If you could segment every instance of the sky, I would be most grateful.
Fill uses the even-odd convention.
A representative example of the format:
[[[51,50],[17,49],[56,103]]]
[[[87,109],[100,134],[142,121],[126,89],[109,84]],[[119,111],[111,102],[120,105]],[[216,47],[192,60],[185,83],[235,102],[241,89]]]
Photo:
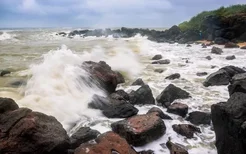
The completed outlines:
[[[173,25],[178,24],[186,20],[188,20],[193,16],[202,11],[216,9],[222,6],[227,6],[235,4],[245,4],[246,0],[0,0],[0,27],[4,28],[15,27],[99,27],[119,27],[123,26],[128,27],[169,27]]]

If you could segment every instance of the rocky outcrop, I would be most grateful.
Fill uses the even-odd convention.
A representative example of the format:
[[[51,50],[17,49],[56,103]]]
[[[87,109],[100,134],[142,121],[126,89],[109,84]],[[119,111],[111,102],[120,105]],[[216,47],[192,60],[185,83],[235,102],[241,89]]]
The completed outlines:
[[[226,154],[224,153],[232,154],[236,153],[237,154],[245,154],[246,152],[246,106],[246,94],[244,93],[238,92],[234,92],[236,93],[233,93],[228,101],[224,103],[220,103],[212,105],[211,108],[212,116],[212,120],[216,137],[216,145],[218,152],[218,154]]]
[[[175,73],[175,74],[170,75],[165,78],[166,79],[170,80],[179,79],[181,75],[179,73]]]
[[[147,113],[147,114],[154,113],[158,116],[163,119],[172,120],[172,118],[168,115],[164,113],[161,109],[157,107],[154,107],[150,109]]]
[[[141,78],[138,79],[132,83],[132,86],[136,86],[137,85],[141,86],[145,85],[145,84]]]
[[[169,113],[176,114],[180,116],[185,117],[188,112],[188,106],[186,104],[178,103],[174,102],[176,103],[174,103],[169,106],[168,105],[167,112]]]
[[[154,60],[158,60],[162,59],[162,55],[158,54],[156,55],[151,59]]]
[[[230,96],[234,93],[237,92],[239,92],[246,93],[246,73],[241,73],[243,74],[238,74],[234,76],[233,77],[231,81],[231,83],[228,87],[229,92]]]
[[[166,127],[162,119],[154,113],[148,113],[150,114],[143,115],[139,115],[123,120],[116,122],[111,124],[112,130],[117,133],[128,141],[128,143],[133,145],[136,146],[142,146],[150,142],[159,138],[163,135],[165,134]]]
[[[168,59],[163,59],[165,60],[160,60],[152,62],[152,64],[170,64],[171,61]]]
[[[203,84],[205,87],[219,85],[228,85],[233,76],[237,74],[244,73],[246,72],[242,69],[234,66],[227,66],[225,67],[224,67],[220,69],[216,72],[209,75],[206,79]]]
[[[137,154],[137,152],[129,145],[125,139],[116,134],[112,132],[106,132],[98,137],[95,141],[95,143],[87,143],[83,144],[75,150],[74,154],[111,154],[115,153],[120,154]]]
[[[172,126],[173,130],[177,133],[188,138],[192,138],[194,137],[194,133],[201,133],[200,129],[192,125],[186,124],[180,124],[178,125],[176,124]]]
[[[213,47],[211,51],[212,54],[216,54],[220,55],[224,52],[223,51],[222,49],[217,47]]]
[[[189,114],[189,115],[186,119],[186,120],[191,122],[192,124],[199,125],[203,124],[206,125],[210,125],[211,123],[211,114],[209,113],[197,111],[195,111],[190,113]]]
[[[96,130],[92,130],[91,128],[87,127],[82,127],[80,128],[73,134],[72,135],[70,138],[70,149],[74,149],[78,147],[83,143],[85,143],[89,141],[97,138],[97,137],[100,133]]]
[[[98,63],[90,61],[87,61],[82,64],[82,68],[86,70],[90,75],[90,79],[87,79],[85,81],[87,80],[87,84],[91,84],[91,82],[94,83],[102,89],[106,91],[108,93],[114,93],[117,86],[117,84],[119,84],[123,82],[122,79],[122,74],[121,76],[119,72],[114,72],[108,64],[107,64],[103,61],[98,62]]]
[[[158,95],[156,99],[158,103],[162,105],[163,106],[167,107],[171,105],[172,102],[177,99],[186,99],[190,97],[190,94],[187,92],[178,87],[174,86],[176,85],[171,84],[169,85],[162,91],[160,95]]]
[[[130,103],[134,105],[139,104],[145,105],[148,104],[155,104],[155,100],[153,96],[152,92],[149,86],[148,85],[145,85],[141,86],[138,90],[134,91],[133,91],[129,94],[130,98]]]
[[[33,112],[32,110],[25,108],[18,108],[17,104],[14,104],[13,100],[0,98],[1,105],[0,122],[0,152],[8,154],[13,153],[27,153],[44,154],[42,153],[52,154],[57,153],[62,154],[66,154],[70,144],[68,135],[61,125],[54,117],[50,116],[37,112]]]

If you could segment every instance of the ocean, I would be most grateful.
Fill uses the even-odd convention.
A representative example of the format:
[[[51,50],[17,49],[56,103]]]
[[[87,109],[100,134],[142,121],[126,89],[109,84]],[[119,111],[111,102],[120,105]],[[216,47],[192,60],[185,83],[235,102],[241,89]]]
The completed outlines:
[[[102,133],[111,130],[110,124],[121,119],[107,119],[99,110],[89,109],[87,106],[94,94],[103,95],[105,93],[96,87],[90,87],[77,79],[82,76],[85,77],[89,76],[80,67],[84,61],[106,61],[113,69],[121,72],[127,81],[123,84],[119,85],[117,89],[123,89],[128,92],[138,89],[140,86],[131,86],[132,82],[139,78],[149,85],[155,97],[171,83],[187,91],[191,94],[192,98],[177,101],[189,105],[189,112],[196,111],[201,111],[210,112],[210,106],[216,103],[226,101],[229,97],[227,86],[205,87],[201,84],[207,76],[198,77],[195,73],[202,72],[213,73],[223,66],[232,65],[240,67],[244,67],[245,55],[244,51],[239,49],[223,49],[224,55],[211,55],[211,47],[203,49],[200,45],[192,44],[192,48],[181,44],[158,43],[150,41],[145,37],[138,35],[131,38],[95,37],[88,37],[84,38],[79,36],[73,38],[63,37],[55,34],[59,32],[68,32],[74,30],[70,28],[52,29],[9,29],[0,30],[0,59],[1,61],[0,70],[8,70],[12,73],[0,78],[0,97],[8,97],[14,99],[20,107],[26,107],[56,117],[67,131],[70,135],[81,126],[88,126],[101,132]],[[175,119],[171,121],[167,120],[164,121],[167,128],[166,134],[159,139],[145,146],[135,148],[138,150],[145,150],[152,149],[158,154],[164,154],[169,153],[168,149],[159,145],[166,142],[170,136],[172,141],[183,145],[188,149],[190,154],[216,154],[215,139],[215,135],[212,126],[199,126],[202,132],[201,134],[196,134],[193,139],[187,139],[174,132],[172,128],[173,124],[189,123],[182,118],[176,115],[166,113]],[[161,54],[166,59],[170,59],[171,63],[168,65],[153,65],[151,59],[155,54]],[[174,73],[180,73],[182,78],[170,81],[164,78]],[[140,110],[138,114],[145,114],[153,105],[136,107]],[[236,55],[236,59],[229,61],[224,58],[229,55]],[[158,68],[165,70],[161,74],[153,71]],[[213,58],[209,61],[205,57],[209,55]],[[162,110],[166,112],[166,108],[161,108]],[[211,66],[216,66],[212,70]],[[22,84],[19,88],[18,84]]]

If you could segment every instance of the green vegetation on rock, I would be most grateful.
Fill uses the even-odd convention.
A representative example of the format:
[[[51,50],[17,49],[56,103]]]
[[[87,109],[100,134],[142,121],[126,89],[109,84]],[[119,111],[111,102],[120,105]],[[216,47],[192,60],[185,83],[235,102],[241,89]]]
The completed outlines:
[[[190,19],[190,21],[186,21],[178,25],[182,31],[193,29],[194,30],[200,30],[201,25],[203,20],[208,16],[212,15],[222,17],[228,17],[232,15],[242,13],[246,13],[246,4],[241,5],[239,4],[240,5],[235,5],[227,7],[220,7],[219,9],[211,11],[204,11],[195,16]]]

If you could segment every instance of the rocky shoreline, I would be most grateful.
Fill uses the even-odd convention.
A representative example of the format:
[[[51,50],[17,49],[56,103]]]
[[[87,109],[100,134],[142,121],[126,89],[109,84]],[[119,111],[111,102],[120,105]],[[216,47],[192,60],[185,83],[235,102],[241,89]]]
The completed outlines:
[[[207,112],[194,111],[189,112],[189,106],[178,101],[192,97],[189,93],[173,84],[169,84],[155,99],[153,96],[152,91],[149,86],[140,79],[138,79],[131,85],[140,85],[139,89],[128,93],[123,90],[116,90],[117,85],[125,82],[124,77],[119,72],[113,71],[109,65],[103,61],[98,62],[86,61],[81,65],[81,69],[86,70],[90,75],[90,79],[87,83],[94,83],[108,94],[104,97],[94,94],[93,99],[88,105],[89,108],[101,110],[103,115],[108,118],[122,118],[122,120],[111,123],[112,131],[101,134],[99,132],[88,127],[81,127],[69,137],[63,126],[53,117],[25,108],[19,108],[17,104],[10,98],[0,98],[0,153],[9,154],[30,153],[41,154],[45,153],[54,154],[58,153],[63,154],[73,153],[78,154],[118,153],[123,154],[154,154],[153,149],[146,151],[136,151],[133,147],[143,146],[165,135],[167,127],[166,128],[165,121],[173,119],[160,109],[166,109],[166,112],[179,116],[190,123],[188,124],[172,124],[173,131],[185,138],[194,138],[194,134],[198,134],[202,133],[199,127],[201,125],[213,126],[216,136],[216,146],[219,154],[231,153],[245,154],[246,150],[246,128],[245,124],[246,118],[245,100],[246,96],[246,70],[235,66],[226,66],[211,74],[207,77],[203,84],[206,87],[211,86],[228,85],[228,89],[230,98],[227,102],[218,103],[211,106],[211,113]],[[170,138],[159,146],[168,148],[171,154],[189,154],[187,149]],[[157,105],[144,114],[139,114],[136,105]],[[157,61],[163,61],[162,55],[157,55],[152,58],[152,65],[168,65],[170,63],[162,63]],[[223,50],[219,48],[215,47],[211,49],[211,54],[222,54]],[[170,80],[179,78],[183,74],[173,74],[165,79]],[[205,75],[206,72],[199,72],[198,76]]]

